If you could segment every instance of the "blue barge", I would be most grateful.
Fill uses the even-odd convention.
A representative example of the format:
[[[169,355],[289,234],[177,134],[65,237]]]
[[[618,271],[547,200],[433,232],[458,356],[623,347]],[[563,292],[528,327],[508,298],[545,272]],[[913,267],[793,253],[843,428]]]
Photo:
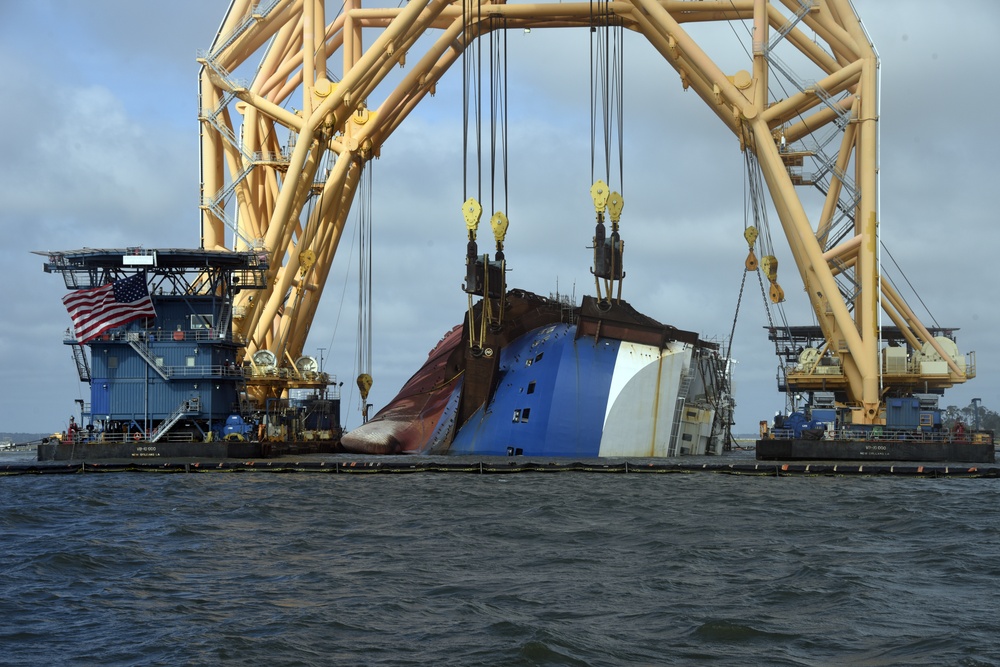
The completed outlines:
[[[268,267],[265,253],[182,249],[152,250],[128,248],[107,250],[87,249],[46,253],[45,272],[61,274],[69,292],[63,300],[74,322],[64,341],[70,349],[81,381],[90,385],[90,402],[80,401],[79,422],[73,417],[61,438],[54,437],[38,446],[38,460],[177,457],[220,458],[335,451],[341,434],[339,393],[331,377],[320,371],[312,358],[304,358],[295,366],[299,376],[290,380],[296,394],[255,406],[247,399],[247,382],[257,374],[271,372],[248,362],[238,362],[246,342],[232,332],[234,293],[263,287]]]

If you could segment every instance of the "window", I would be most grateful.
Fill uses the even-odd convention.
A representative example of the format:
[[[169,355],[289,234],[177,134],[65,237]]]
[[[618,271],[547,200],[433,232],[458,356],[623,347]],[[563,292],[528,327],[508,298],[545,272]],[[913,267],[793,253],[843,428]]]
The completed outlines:
[[[521,412],[521,422],[523,423],[527,423],[530,415],[530,408],[524,408]]]
[[[192,356],[187,356],[185,360],[186,362],[185,366],[190,367],[194,367],[195,365],[196,357]]]
[[[682,440],[688,442],[692,441],[693,439],[692,435],[689,433],[684,433],[682,436]]]
[[[155,362],[158,367],[163,367],[164,363],[164,358],[159,356],[155,358]]]
[[[521,418],[521,410],[519,409],[515,409],[513,414],[512,423],[516,423],[520,422]]]
[[[530,394],[534,393],[535,389],[536,382],[532,381],[528,384],[527,389],[527,394]]]
[[[116,369],[118,366],[118,358],[114,356],[109,356],[108,358],[107,365],[109,369]]]
[[[214,321],[214,316],[211,314],[192,314],[190,317],[190,329],[194,330],[199,329],[209,329],[213,327]]]

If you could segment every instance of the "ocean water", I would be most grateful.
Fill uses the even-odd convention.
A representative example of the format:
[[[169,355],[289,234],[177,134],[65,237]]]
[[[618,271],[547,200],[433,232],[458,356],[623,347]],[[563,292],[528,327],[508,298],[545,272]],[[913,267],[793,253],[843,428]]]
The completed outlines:
[[[239,473],[168,474],[146,472],[0,477],[0,664],[7,665],[916,665],[999,665],[1000,657],[1000,487],[996,480],[865,477],[752,477],[708,473],[644,475],[570,473],[362,475]]]

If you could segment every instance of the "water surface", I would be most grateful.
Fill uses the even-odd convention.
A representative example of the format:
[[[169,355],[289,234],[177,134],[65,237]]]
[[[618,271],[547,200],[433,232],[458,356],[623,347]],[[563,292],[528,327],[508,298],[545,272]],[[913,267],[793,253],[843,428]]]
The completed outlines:
[[[710,474],[625,475],[576,473],[364,475],[233,473],[169,474],[141,473],[0,477],[0,532],[4,575],[0,589],[0,664],[155,665],[246,664],[297,665],[682,665],[999,665],[1000,488],[995,480],[862,477],[757,477]]]

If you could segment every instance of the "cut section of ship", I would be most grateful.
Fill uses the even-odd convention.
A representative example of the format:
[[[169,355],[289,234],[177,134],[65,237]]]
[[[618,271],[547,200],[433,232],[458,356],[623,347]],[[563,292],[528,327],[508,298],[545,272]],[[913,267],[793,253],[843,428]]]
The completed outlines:
[[[697,334],[661,324],[641,314],[624,301],[608,304],[587,296],[576,309],[564,301],[515,290],[506,294],[508,322],[477,350],[467,345],[470,319],[446,335],[396,397],[369,422],[343,436],[342,447],[355,453],[406,453],[596,457],[656,457],[721,453],[726,446],[733,405],[728,389],[728,366],[716,344],[700,340]],[[481,302],[473,314],[472,325],[482,313]]]

